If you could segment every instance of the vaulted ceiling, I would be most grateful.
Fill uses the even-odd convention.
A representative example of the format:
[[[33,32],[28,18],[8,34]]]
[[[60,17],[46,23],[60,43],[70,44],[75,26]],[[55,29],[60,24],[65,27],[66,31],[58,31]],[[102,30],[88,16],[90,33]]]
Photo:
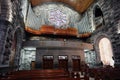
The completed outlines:
[[[59,2],[65,4],[66,4],[74,9],[80,13],[83,13],[90,5],[91,4],[92,4],[94,0],[30,0],[31,3],[33,7],[39,5],[40,5],[47,2],[47,3],[54,2]]]

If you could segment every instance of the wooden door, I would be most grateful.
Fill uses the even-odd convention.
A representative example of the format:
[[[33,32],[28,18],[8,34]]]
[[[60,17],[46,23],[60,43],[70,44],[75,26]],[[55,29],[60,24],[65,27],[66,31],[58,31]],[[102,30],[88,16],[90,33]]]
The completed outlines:
[[[35,68],[35,61],[31,61],[31,70],[34,70]]]
[[[72,70],[75,71],[80,71],[80,56],[74,55],[76,56],[72,56]]]
[[[72,67],[73,71],[80,71],[80,59],[72,59]]]
[[[59,60],[58,58],[59,64],[59,69],[68,70],[68,57],[66,56],[59,56]]]
[[[43,59],[43,69],[53,69],[53,56],[44,56]]]

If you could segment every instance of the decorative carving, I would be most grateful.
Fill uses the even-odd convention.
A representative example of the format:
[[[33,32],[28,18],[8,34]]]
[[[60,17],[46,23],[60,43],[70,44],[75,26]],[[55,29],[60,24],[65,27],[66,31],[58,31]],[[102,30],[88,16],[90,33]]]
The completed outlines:
[[[66,29],[55,28],[54,26],[44,25],[42,25],[39,30],[35,30],[29,27],[25,27],[25,30],[31,33],[39,35],[44,34],[48,34],[61,35],[66,35],[73,36],[77,36],[78,32],[76,28],[71,28],[69,27]]]

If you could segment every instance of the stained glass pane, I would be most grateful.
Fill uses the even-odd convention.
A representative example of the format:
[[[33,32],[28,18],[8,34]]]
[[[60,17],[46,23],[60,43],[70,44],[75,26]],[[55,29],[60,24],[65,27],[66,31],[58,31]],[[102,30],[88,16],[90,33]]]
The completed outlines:
[[[57,10],[55,9],[53,10],[51,10],[49,14],[49,22],[54,25],[57,27],[55,28],[60,28],[62,26],[67,25],[67,19],[68,21],[66,14],[65,14],[61,11],[58,9]]]

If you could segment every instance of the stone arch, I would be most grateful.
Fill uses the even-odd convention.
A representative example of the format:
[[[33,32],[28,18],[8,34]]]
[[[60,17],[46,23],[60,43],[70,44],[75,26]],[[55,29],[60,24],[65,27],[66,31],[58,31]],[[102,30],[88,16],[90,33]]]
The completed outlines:
[[[111,0],[105,1],[107,0],[100,0],[96,3],[100,5],[99,6],[101,9],[103,13],[104,23],[105,21],[105,27],[110,27],[111,25],[109,24],[113,24],[114,20],[114,19],[113,15],[114,17],[113,4],[112,5],[113,1]],[[109,5],[109,6],[108,7],[108,5]]]
[[[94,48],[97,54],[97,61],[99,63],[102,61],[104,65],[110,65],[114,67],[114,61],[113,58],[114,58],[113,48],[112,48],[112,43],[111,43],[111,40],[108,35],[104,33],[99,34],[97,36],[96,35],[94,40]],[[106,44],[107,46],[106,48],[108,48],[111,49],[109,51],[103,51],[103,54],[107,55],[105,53],[106,52],[110,57],[109,57],[109,60],[111,60],[112,61],[112,63],[109,62],[109,63],[103,62],[103,56],[101,56],[101,53],[102,53],[101,47],[102,47],[101,44],[103,44],[103,47],[105,49],[105,45],[104,44]],[[111,54],[109,55],[109,52],[111,52]],[[104,38],[107,42],[104,41]],[[101,60],[101,57],[102,57],[102,60]],[[101,40],[102,40],[102,43]],[[103,41],[104,41],[104,42]],[[108,43],[108,44],[107,43]],[[109,45],[109,46],[108,45]],[[105,56],[106,57],[106,56]],[[104,59],[105,60],[105,59]],[[108,59],[107,60],[108,60]]]
[[[101,30],[104,30],[102,29],[107,28],[111,26],[112,24],[113,26],[114,20],[114,16],[113,18],[114,14],[113,8],[112,5],[113,7],[112,0],[107,1],[103,0],[98,0],[95,4],[94,2],[94,6],[93,4],[91,11],[92,14],[92,18],[95,16],[93,15],[95,11],[95,8],[98,7],[99,7],[103,14],[103,18],[104,22],[103,20],[104,25],[98,27],[98,29],[94,29],[96,28],[94,22],[94,20],[92,19],[91,18],[92,22],[93,28],[92,26],[93,31],[98,32]],[[109,6],[108,7],[108,5],[109,5]]]
[[[98,45],[100,54],[100,58],[104,65],[109,65],[114,67],[113,53],[111,43],[109,39],[105,37],[104,37],[99,40],[99,44]]]
[[[100,28],[104,25],[105,25],[104,17],[103,12],[101,9],[101,8],[97,3],[95,6],[94,4],[93,11],[93,21],[95,26],[95,30],[99,29]]]
[[[2,65],[9,65],[9,55],[11,54],[11,41],[12,41],[12,37],[14,37],[12,36],[12,32],[13,30],[12,30],[12,25],[9,24],[8,25],[4,25],[5,26],[5,29],[4,32],[5,34],[2,37],[3,38],[3,42],[2,42],[3,45],[2,46],[3,47],[1,51],[2,51],[2,55],[1,55],[1,63]],[[8,26],[6,27],[6,26]],[[9,27],[7,28],[7,27]]]
[[[97,3],[94,7],[93,12],[95,16],[96,17],[103,16],[103,13],[99,5]],[[97,12],[98,12],[98,13],[97,14]]]
[[[19,27],[18,27],[13,34],[13,38],[11,48],[11,52],[9,60],[9,64],[11,67],[16,66],[18,66],[19,62],[20,51],[22,43],[23,35],[23,29]]]

